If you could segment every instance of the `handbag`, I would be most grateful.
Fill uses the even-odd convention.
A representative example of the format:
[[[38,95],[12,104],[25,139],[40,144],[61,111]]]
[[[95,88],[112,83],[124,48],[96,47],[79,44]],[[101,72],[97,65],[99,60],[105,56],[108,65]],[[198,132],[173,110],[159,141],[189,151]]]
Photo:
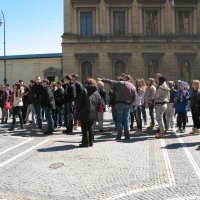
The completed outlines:
[[[7,111],[8,110],[11,108],[10,102],[7,102],[4,107]]]

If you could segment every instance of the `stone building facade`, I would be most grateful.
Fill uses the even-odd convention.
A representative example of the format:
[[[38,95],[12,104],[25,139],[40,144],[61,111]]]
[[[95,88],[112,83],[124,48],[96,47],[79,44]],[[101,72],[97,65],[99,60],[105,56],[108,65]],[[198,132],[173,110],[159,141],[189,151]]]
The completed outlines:
[[[7,83],[12,84],[18,82],[20,78],[21,79],[26,83],[24,84],[29,84],[30,80],[35,78],[36,74],[37,75],[41,76],[41,78],[45,78],[50,80],[51,81],[57,81],[61,79],[62,77],[62,53],[52,53],[50,54],[38,54],[24,55],[20,55],[6,56],[6,68],[7,74],[6,72]],[[0,84],[2,84],[4,79],[4,56],[0,56]]]
[[[62,44],[63,54],[63,70],[64,74],[73,73],[78,73],[83,81],[87,76],[113,78],[119,75],[123,72],[130,74],[135,78],[145,78],[152,77],[154,73],[159,72],[163,73],[167,78],[172,80],[183,79],[189,81],[193,79],[200,79],[200,0],[64,0],[64,31]]]

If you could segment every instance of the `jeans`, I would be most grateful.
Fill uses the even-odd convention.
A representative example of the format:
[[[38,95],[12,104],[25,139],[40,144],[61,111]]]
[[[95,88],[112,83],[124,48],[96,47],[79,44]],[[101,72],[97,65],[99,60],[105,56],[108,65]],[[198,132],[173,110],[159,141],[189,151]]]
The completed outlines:
[[[29,119],[29,115],[31,114],[33,124],[36,124],[35,119],[35,111],[33,105],[34,104],[29,104],[27,110],[25,120],[26,121],[30,120]]]
[[[121,139],[123,128],[124,125],[124,129],[125,139],[129,139],[130,138],[129,133],[130,113],[130,105],[128,104],[123,103],[119,103],[116,105],[117,115],[117,139]]]
[[[63,118],[63,105],[56,105],[55,114],[54,118],[55,117],[54,125],[56,128],[59,123],[60,128],[62,126]]]
[[[42,117],[41,104],[33,104],[35,112],[36,117],[36,121],[38,128],[42,129]]]
[[[142,130],[142,108],[143,110],[142,106],[138,106],[137,109],[136,111],[135,109],[135,114],[137,121],[136,119],[137,123],[137,128],[140,130]]]
[[[72,107],[72,103],[65,103],[64,108],[64,124],[67,129],[67,130],[72,131],[73,129],[73,118]]]
[[[48,107],[44,107],[45,116],[47,121],[48,127],[48,131],[52,131],[53,129],[54,124],[53,117],[52,109]]]

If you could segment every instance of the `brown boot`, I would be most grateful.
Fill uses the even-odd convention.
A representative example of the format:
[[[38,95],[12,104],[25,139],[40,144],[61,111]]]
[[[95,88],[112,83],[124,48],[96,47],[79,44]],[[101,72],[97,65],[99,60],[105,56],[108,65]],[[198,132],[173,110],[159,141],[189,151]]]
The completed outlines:
[[[163,133],[160,133],[156,134],[155,138],[158,139],[160,139],[165,138],[165,134]]]

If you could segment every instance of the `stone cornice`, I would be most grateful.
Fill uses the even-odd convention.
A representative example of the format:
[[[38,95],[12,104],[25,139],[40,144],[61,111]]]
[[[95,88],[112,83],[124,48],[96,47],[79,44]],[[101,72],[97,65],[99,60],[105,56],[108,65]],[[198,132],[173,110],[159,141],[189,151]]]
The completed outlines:
[[[196,57],[197,56],[197,52],[176,52],[173,54],[177,57]]]
[[[75,57],[79,59],[86,58],[93,58],[93,59],[97,57],[98,57],[98,53],[77,53],[76,52]]]
[[[101,0],[71,0],[72,4],[99,4]]]
[[[109,4],[113,5],[118,4],[122,5],[126,4],[130,4],[135,0],[104,0],[106,4]]]
[[[158,4],[163,4],[167,1],[165,0],[136,0],[139,2],[137,3],[144,4],[152,5],[153,3],[153,5]]]
[[[186,5],[191,4],[197,4],[199,0],[171,0],[171,3],[175,5],[185,5],[188,4]]]
[[[157,57],[162,58],[165,54],[166,53],[158,52],[142,52],[142,56],[146,58],[155,57]]]
[[[63,44],[67,43],[68,44],[72,43],[74,44],[83,43],[87,44],[92,43],[153,43],[157,44],[162,43],[183,43],[188,44],[193,43],[191,44],[198,43],[199,45],[200,41],[200,35],[189,35],[185,36],[177,35],[164,35],[156,36],[136,35],[131,35],[121,36],[103,35],[96,35],[88,37],[86,37],[75,34],[64,33],[63,37],[62,35],[63,40]]]
[[[108,55],[109,57],[114,58],[120,58],[118,57],[123,58],[127,58],[132,56],[132,53],[130,52],[109,52]]]

